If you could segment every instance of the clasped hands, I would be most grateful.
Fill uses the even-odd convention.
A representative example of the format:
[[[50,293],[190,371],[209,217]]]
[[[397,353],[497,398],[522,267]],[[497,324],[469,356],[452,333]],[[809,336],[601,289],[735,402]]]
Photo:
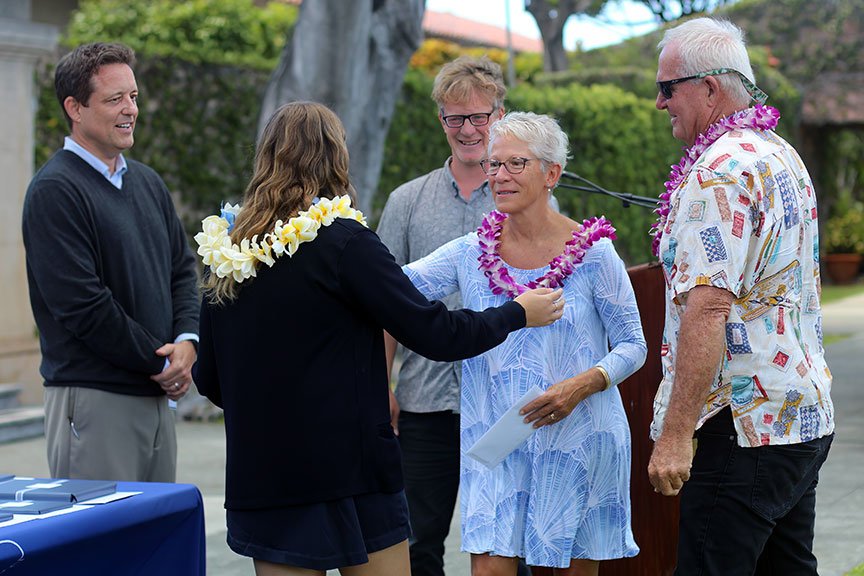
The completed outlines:
[[[194,344],[188,340],[177,343],[166,343],[155,351],[157,355],[167,359],[169,363],[161,373],[151,376],[151,380],[157,382],[171,400],[178,400],[186,394],[192,381],[191,369],[197,357]]]

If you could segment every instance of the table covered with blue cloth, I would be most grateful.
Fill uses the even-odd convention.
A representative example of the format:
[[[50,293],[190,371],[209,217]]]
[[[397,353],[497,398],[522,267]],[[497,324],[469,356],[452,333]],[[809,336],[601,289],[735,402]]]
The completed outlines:
[[[34,520],[0,528],[0,572],[3,576],[52,575],[84,576],[111,575],[204,576],[206,559],[203,502],[197,486],[184,484],[117,482],[117,492],[142,492],[124,499],[53,517]]]

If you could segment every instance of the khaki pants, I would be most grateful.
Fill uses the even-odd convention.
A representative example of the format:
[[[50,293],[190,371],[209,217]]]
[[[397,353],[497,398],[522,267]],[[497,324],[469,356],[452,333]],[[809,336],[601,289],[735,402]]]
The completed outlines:
[[[45,387],[45,423],[49,469],[52,477],[125,481],[174,482],[176,475],[176,446],[175,413],[169,409],[166,397],[132,396],[79,387]]]

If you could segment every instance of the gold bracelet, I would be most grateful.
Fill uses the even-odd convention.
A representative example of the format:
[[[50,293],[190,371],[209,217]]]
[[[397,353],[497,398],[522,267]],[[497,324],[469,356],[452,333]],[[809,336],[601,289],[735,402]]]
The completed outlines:
[[[605,381],[604,391],[612,387],[612,382],[606,370],[600,365],[597,365],[593,367],[600,371]]]

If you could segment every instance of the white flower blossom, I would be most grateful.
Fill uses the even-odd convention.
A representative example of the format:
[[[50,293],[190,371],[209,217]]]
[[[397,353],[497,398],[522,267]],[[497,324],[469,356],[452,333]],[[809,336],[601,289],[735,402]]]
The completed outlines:
[[[276,222],[273,231],[266,234],[260,243],[257,236],[242,239],[239,245],[232,243],[229,233],[235,218],[241,210],[240,206],[226,203],[222,210],[222,216],[209,216],[202,221],[202,231],[195,235],[194,239],[199,246],[197,252],[202,258],[202,262],[219,278],[231,277],[238,283],[257,275],[256,268],[259,261],[271,267],[277,258],[287,253],[289,257],[296,253],[302,243],[311,242],[317,237],[318,231],[322,226],[328,226],[338,218],[352,219],[366,226],[365,218],[361,212],[351,207],[351,199],[347,195],[329,199],[322,199],[315,205],[293,217],[286,223],[280,220]]]

